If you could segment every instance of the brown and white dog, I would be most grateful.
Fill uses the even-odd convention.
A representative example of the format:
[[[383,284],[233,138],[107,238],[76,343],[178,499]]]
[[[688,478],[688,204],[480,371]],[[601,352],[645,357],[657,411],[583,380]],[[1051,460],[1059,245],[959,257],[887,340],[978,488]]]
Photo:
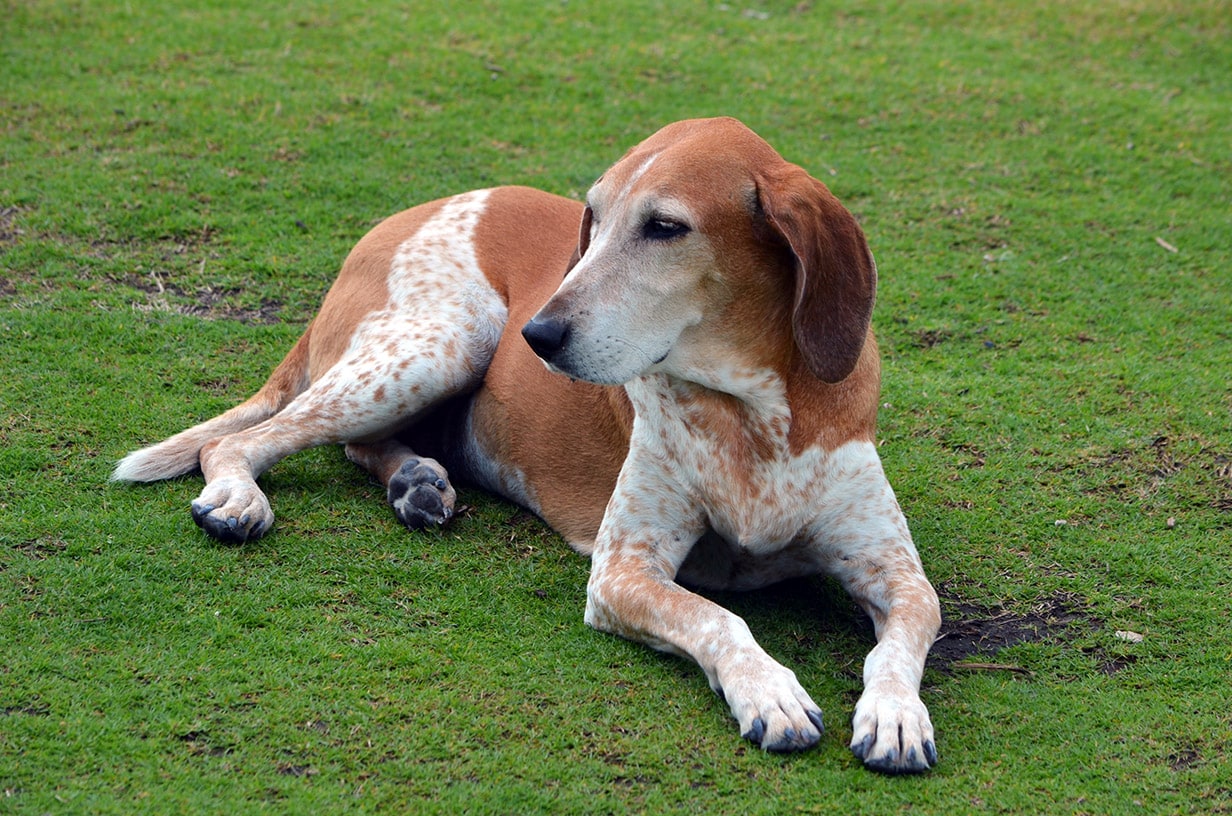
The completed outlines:
[[[821,739],[822,716],[793,673],[764,652],[740,617],[684,587],[749,590],[793,576],[825,573],[836,577],[874,621],[877,643],[864,664],[865,690],[855,709],[851,749],[868,767],[885,772],[924,772],[937,761],[932,724],[918,694],[925,658],[939,628],[939,608],[873,444],[880,376],[877,348],[869,327],[877,273],[860,227],[827,188],[732,118],[673,123],[632,149],[594,184],[584,204],[525,188],[479,190],[411,208],[378,224],[352,251],[314,321],[255,397],[221,415],[121,460],[113,479],[151,482],[201,469],[207,485],[192,506],[194,520],[214,538],[240,543],[270,531],[274,515],[255,479],[278,460],[312,446],[344,442],[348,456],[385,485],[396,516],[411,528],[446,522],[455,504],[452,477],[486,488],[535,512],[592,561],[584,620],[590,625],[697,661],[746,736],[772,752],[805,749]]]

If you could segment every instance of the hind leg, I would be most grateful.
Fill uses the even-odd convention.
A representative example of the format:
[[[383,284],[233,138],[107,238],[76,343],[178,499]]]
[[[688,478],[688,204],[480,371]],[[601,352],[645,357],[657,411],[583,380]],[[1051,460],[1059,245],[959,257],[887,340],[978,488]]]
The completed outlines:
[[[319,445],[353,443],[354,457],[390,487],[399,482],[398,473],[413,455],[409,449],[392,442],[373,443],[369,440],[388,440],[442,400],[478,386],[496,342],[469,335],[461,325],[450,323],[425,334],[403,326],[394,332],[365,330],[348,354],[275,416],[250,428],[212,441],[201,450],[200,463],[207,485],[192,506],[193,519],[210,535],[225,542],[242,542],[263,535],[273,524],[273,513],[256,480],[259,475],[287,455]],[[408,511],[419,502],[422,510],[443,517],[449,492],[447,480],[439,508],[425,502],[426,494],[416,494]],[[405,475],[415,488],[445,478],[443,469],[432,479],[410,467]],[[402,518],[409,524],[414,515]]]
[[[429,365],[422,361],[422,376],[385,377],[379,368],[364,360],[342,361],[276,415],[252,428],[213,440],[202,449],[199,462],[207,484],[192,506],[192,515],[197,524],[210,535],[224,542],[242,542],[259,537],[272,527],[274,516],[267,499],[255,481],[258,476],[278,461],[295,452],[324,444],[343,444],[390,437],[440,399],[477,384],[470,366]],[[357,455],[371,454],[378,446],[356,444]],[[440,357],[440,351],[431,347],[416,356],[432,359]],[[400,452],[392,449],[383,455],[392,462]],[[384,468],[384,464],[374,462],[370,470]],[[389,484],[397,470],[382,482]],[[429,482],[435,488],[436,477]]]
[[[388,501],[397,517],[404,525],[413,530],[444,524],[452,517],[457,496],[444,467],[431,458],[421,457],[410,448],[398,441],[390,439],[370,444],[351,443],[346,446],[346,455],[350,460],[366,470],[386,488]]]
[[[323,444],[365,443],[378,470],[397,460],[397,468],[382,482],[390,486],[409,457],[395,448],[381,451],[377,440],[389,440],[445,398],[476,388],[482,380],[507,319],[507,307],[479,268],[471,241],[488,194],[479,192],[453,198],[392,253],[385,282],[389,299],[384,307],[370,312],[355,324],[349,314],[358,295],[329,296],[313,326],[313,368],[324,372],[276,415],[250,428],[212,441],[201,450],[200,463],[207,485],[192,507],[193,517],[206,532],[222,541],[243,542],[269,531],[274,515],[255,478],[288,454]],[[317,360],[317,347],[343,349],[335,360]],[[413,488],[418,477],[413,466],[406,475]],[[442,498],[440,513],[448,506]],[[363,456],[363,446],[354,449]]]

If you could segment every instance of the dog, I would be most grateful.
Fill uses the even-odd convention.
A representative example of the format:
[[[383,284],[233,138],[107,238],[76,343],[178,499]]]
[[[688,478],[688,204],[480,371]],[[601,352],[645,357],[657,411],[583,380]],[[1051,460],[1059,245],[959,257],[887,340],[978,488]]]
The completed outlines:
[[[223,542],[247,542],[269,531],[275,518],[255,479],[280,459],[311,446],[344,443],[347,456],[381,482],[397,518],[411,529],[443,524],[455,509],[454,479],[486,489],[535,512],[591,562],[584,620],[594,627],[697,662],[746,737],[768,751],[796,751],[815,745],[824,731],[820,710],[790,671],[759,647],[744,620],[692,590],[757,588],[799,575],[833,575],[872,618],[877,642],[864,662],[864,691],[854,710],[850,748],[869,769],[889,773],[922,773],[938,762],[933,727],[918,692],[925,659],[940,627],[939,606],[874,446],[881,368],[870,322],[877,272],[862,229],[828,189],[735,119],[674,122],[631,149],[591,187],[584,204],[521,186],[479,190],[417,206],[382,221],[356,245],[305,333],[254,396],[227,412],[120,460],[113,479],[150,482],[200,470],[207,484],[190,511],[204,532]]]

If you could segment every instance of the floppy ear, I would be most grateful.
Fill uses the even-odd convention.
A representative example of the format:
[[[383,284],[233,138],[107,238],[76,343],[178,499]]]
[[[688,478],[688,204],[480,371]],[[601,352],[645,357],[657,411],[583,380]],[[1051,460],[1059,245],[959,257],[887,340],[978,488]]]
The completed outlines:
[[[581,259],[588,248],[593,218],[593,214],[590,207],[586,205],[581,220],[578,243],[572,254],[565,271],[565,276],[574,268]]]
[[[759,201],[771,229],[790,246],[796,262],[795,296],[792,315],[794,340],[811,371],[822,381],[836,383],[851,374],[860,356],[867,335],[875,297],[876,268],[862,232],[854,217],[822,183],[795,165],[786,164],[782,168],[766,173],[758,183]]]

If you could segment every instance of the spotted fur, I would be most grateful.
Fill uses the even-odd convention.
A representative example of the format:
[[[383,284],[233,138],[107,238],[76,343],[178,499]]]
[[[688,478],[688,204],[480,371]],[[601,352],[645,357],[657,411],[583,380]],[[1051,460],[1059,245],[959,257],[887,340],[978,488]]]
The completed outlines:
[[[347,456],[383,483],[396,516],[411,528],[444,523],[454,514],[454,478],[492,490],[538,513],[592,561],[585,616],[591,626],[693,659],[726,702],[743,735],[769,751],[805,749],[822,739],[822,713],[793,674],[760,647],[743,619],[686,587],[753,589],[796,575],[835,575],[873,620],[878,642],[864,663],[865,692],[855,707],[850,746],[869,768],[892,773],[925,771],[937,761],[933,728],[918,691],[925,658],[939,626],[938,605],[872,441],[880,378],[877,351],[869,326],[877,272],[858,224],[825,187],[733,119],[676,122],[632,149],[593,186],[584,205],[521,187],[478,191],[419,206],[382,222],[354,248],[312,325],[255,396],[230,411],[121,460],[114,478],[142,482],[201,468],[207,484],[191,508],[198,525],[218,539],[243,542],[270,531],[274,517],[256,479],[279,459],[313,445],[345,443]]]

